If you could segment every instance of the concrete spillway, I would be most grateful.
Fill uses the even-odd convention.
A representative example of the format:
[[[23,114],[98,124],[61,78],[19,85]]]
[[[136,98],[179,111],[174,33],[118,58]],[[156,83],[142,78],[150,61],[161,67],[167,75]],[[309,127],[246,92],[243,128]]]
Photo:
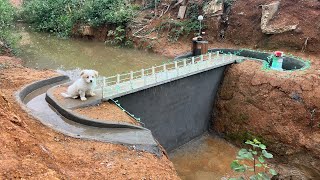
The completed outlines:
[[[29,106],[32,115],[37,117],[41,122],[54,129],[70,136],[136,146],[140,146],[142,150],[145,150],[159,154],[160,151],[156,142],[153,137],[153,135],[168,152],[201,135],[208,130],[212,119],[212,111],[214,107],[215,97],[219,88],[220,83],[224,76],[224,71],[228,65],[225,64],[211,69],[205,69],[202,71],[170,81],[122,96],[116,99],[124,109],[139,118],[146,128],[139,128],[126,124],[113,124],[109,122],[102,124],[89,119],[80,118],[71,113],[64,107],[55,102],[50,94],[51,90],[47,91],[47,101],[61,114],[72,121],[81,124],[81,128],[76,124],[69,123],[68,120],[58,117],[54,120],[49,122],[51,115],[53,111],[44,112],[40,109],[34,109]],[[27,108],[23,102],[32,92],[61,81],[67,80],[67,77],[57,77],[51,79],[40,81],[27,86],[17,93],[17,98],[22,107]],[[268,62],[270,54],[246,50],[214,49],[209,52],[214,52],[233,53],[245,57],[257,59]],[[284,57],[283,70],[293,70],[304,69],[309,66],[302,61],[291,57]],[[40,102],[45,104],[43,96],[36,96],[39,98],[32,98],[36,107]],[[89,134],[81,129],[94,129]],[[183,59],[189,55],[181,56]]]
[[[208,130],[215,98],[216,93],[218,89],[224,73],[226,66],[218,68],[181,79],[164,84],[118,98],[119,103],[128,111],[140,118],[145,125],[146,128],[150,129],[155,137],[166,150],[169,151],[174,149],[196,137],[201,135]]]

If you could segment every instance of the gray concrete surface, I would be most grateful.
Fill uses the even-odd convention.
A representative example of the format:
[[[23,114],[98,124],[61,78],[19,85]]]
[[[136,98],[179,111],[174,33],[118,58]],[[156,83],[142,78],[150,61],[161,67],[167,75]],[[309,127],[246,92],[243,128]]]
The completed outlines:
[[[84,139],[91,140],[96,140],[111,143],[122,144],[127,146],[132,149],[135,149],[145,151],[156,154],[156,155],[161,157],[162,153],[157,142],[153,137],[151,131],[147,129],[121,128],[108,128],[89,126],[77,123],[61,116],[45,101],[46,94],[42,93],[52,86],[49,84],[57,84],[60,82],[64,82],[69,79],[64,76],[60,76],[53,78],[44,80],[33,83],[25,86],[20,90],[16,94],[16,99],[23,109],[33,116],[43,124],[55,130],[71,137]],[[30,94],[34,95],[31,97],[27,97],[31,95]]]
[[[218,68],[190,76],[186,78],[180,79],[134,93],[116,99],[125,109],[137,117],[141,118],[141,122],[144,123],[146,128],[150,129],[155,137],[168,152],[191,140],[196,137],[201,135],[209,129],[209,125],[212,119],[212,112],[216,94],[224,74],[225,67]]]
[[[77,113],[72,110],[77,108],[91,106],[96,105],[101,102],[102,97],[97,92],[97,96],[92,97],[88,97],[86,101],[81,101],[80,99],[76,99],[68,98],[64,99],[63,103],[59,102],[56,97],[54,97],[53,93],[55,89],[56,88],[60,86],[60,84],[49,89],[48,90],[45,97],[46,101],[62,115],[66,118],[76,122],[79,123],[90,126],[109,128],[123,128],[140,129],[144,129],[143,127],[134,125],[127,123],[123,122],[119,122],[115,120],[98,120],[87,117],[84,116]]]

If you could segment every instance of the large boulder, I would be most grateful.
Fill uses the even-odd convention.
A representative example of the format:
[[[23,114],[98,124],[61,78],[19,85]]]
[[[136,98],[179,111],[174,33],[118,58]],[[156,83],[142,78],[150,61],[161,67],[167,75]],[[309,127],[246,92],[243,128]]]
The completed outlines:
[[[261,29],[263,33],[268,34],[277,34],[285,32],[294,30],[297,28],[297,24],[293,25],[274,24],[271,24],[270,26],[270,21],[274,18],[277,13],[279,9],[280,1],[277,1],[267,5],[262,5],[262,10],[261,25]]]

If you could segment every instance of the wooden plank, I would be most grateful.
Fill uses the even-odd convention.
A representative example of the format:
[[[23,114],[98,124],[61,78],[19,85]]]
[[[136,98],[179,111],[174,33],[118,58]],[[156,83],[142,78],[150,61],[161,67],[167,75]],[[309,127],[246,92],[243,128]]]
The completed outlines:
[[[186,11],[186,6],[180,6],[177,18],[180,19],[184,19],[184,18]]]

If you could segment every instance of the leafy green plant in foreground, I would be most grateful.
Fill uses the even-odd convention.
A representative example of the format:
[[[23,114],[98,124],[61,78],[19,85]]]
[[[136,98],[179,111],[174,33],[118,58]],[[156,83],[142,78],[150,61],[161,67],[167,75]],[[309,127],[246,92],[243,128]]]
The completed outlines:
[[[240,149],[236,158],[238,158],[231,163],[231,169],[237,172],[243,173],[244,176],[243,176],[239,178],[232,178],[229,180],[242,180],[246,179],[255,180],[266,180],[271,179],[270,176],[273,177],[271,176],[277,175],[277,172],[273,169],[268,166],[264,158],[269,159],[273,158],[273,155],[266,150],[266,146],[256,139],[252,140],[254,141],[248,140],[245,143],[251,146],[249,149]],[[246,171],[252,174],[254,174],[249,177],[246,175]]]

